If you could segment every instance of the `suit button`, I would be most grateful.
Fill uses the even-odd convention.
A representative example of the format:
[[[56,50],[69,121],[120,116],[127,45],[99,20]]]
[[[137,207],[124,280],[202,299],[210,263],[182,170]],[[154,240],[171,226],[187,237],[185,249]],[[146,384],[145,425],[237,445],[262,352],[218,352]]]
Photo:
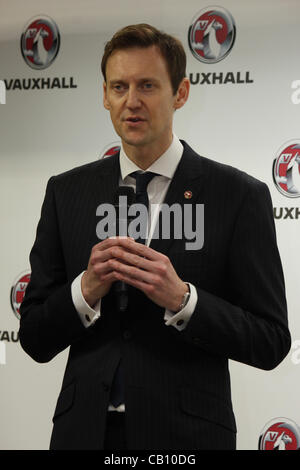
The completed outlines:
[[[199,345],[201,344],[201,339],[196,337],[194,337],[193,340],[194,344]]]
[[[110,386],[106,383],[103,383],[103,388],[105,392],[108,392],[110,390]]]
[[[129,330],[125,330],[123,333],[123,338],[126,340],[130,340],[132,337],[132,332]]]

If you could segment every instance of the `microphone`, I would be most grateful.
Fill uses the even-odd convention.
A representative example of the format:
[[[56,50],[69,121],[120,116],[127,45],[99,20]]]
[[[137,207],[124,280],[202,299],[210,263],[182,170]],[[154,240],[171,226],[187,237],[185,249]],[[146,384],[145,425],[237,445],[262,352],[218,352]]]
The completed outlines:
[[[128,214],[128,209],[135,201],[135,193],[132,187],[125,186],[121,186],[116,190],[114,205],[116,213],[116,235],[123,236],[128,236],[128,227],[129,223]],[[116,281],[114,284],[114,289],[117,307],[120,312],[125,312],[127,308],[128,304],[128,288],[127,284],[123,281]]]

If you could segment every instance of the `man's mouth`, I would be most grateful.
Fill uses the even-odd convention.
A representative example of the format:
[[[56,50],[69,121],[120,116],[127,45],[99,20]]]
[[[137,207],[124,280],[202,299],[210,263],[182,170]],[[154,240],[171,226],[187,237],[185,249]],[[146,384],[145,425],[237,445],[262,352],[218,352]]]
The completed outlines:
[[[130,122],[135,123],[144,121],[144,119],[138,116],[130,116],[132,117],[128,117],[126,120],[126,122]]]

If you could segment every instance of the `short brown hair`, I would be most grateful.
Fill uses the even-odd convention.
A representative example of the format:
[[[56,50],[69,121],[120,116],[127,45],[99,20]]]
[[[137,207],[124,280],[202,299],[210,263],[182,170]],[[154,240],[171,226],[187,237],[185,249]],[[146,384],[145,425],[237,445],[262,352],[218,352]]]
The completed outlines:
[[[154,45],[157,46],[166,62],[167,68],[170,78],[174,95],[175,95],[182,80],[186,75],[186,55],[182,43],[177,39],[163,32],[148,24],[138,24],[136,25],[129,25],[116,32],[110,41],[105,46],[103,57],[102,56],[101,68],[104,79],[106,82],[106,67],[108,59],[114,51],[136,47],[146,48]]]

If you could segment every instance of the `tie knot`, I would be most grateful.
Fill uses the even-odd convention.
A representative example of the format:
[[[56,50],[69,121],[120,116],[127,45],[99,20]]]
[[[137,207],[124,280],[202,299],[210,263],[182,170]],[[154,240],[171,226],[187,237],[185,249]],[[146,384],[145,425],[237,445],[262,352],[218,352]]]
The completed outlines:
[[[157,174],[152,172],[144,172],[142,173],[138,171],[134,172],[130,175],[136,179],[136,193],[142,193],[146,191],[147,191],[147,187],[149,183]]]

